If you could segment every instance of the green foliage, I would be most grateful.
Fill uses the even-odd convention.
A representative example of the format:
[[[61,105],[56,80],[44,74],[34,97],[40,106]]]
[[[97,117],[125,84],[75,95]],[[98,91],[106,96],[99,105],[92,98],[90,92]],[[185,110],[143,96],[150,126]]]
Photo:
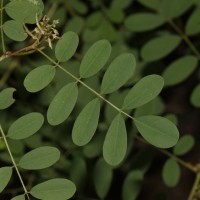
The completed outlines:
[[[24,85],[27,91],[32,92],[37,92],[41,90],[51,83],[55,75],[56,71],[55,67],[51,65],[45,65],[36,68],[30,72],[28,74],[24,80]]]
[[[7,108],[11,106],[15,101],[15,99],[13,99],[13,93],[17,90],[14,88],[7,88],[3,90],[0,92],[0,110],[6,109]]]
[[[33,187],[30,192],[31,195],[39,199],[46,199],[53,200],[58,199],[62,200],[71,198],[74,194],[76,189],[75,185],[70,181],[66,179],[58,178],[54,179],[52,179],[45,182],[39,184]]]
[[[178,157],[189,153],[195,145],[195,135],[185,133],[182,123],[182,114],[188,116],[189,111],[179,108],[179,94],[187,94],[180,98],[195,107],[200,107],[200,96],[199,75],[197,69],[200,54],[198,49],[199,43],[197,39],[200,32],[199,25],[199,2],[194,0],[122,0],[105,1],[93,0],[83,1],[79,0],[59,1],[48,0],[44,3],[40,0],[17,0],[7,1],[0,1],[0,28],[1,41],[0,50],[2,54],[0,58],[0,170],[0,199],[23,200],[41,199],[45,200],[86,199],[120,199],[125,200],[148,199],[166,199],[165,195],[149,194],[145,188],[150,186],[147,180],[155,170],[157,174],[162,170],[163,181],[167,187],[176,187],[182,177],[179,164],[197,174],[198,164],[183,160]],[[158,159],[158,151],[164,153],[158,166],[154,159]],[[13,170],[20,180],[15,181]],[[180,135],[176,125],[184,131]],[[189,199],[194,196],[192,190]],[[186,87],[186,91],[178,92]],[[157,178],[155,184],[160,184]],[[187,91],[193,87],[193,91]],[[164,154],[169,157],[165,159]]]

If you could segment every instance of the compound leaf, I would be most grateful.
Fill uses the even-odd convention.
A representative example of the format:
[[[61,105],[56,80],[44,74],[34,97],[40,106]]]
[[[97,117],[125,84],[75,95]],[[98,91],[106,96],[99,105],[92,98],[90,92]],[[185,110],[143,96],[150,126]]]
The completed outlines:
[[[185,154],[190,151],[193,147],[195,143],[194,137],[190,135],[185,135],[181,137],[176,145],[177,146],[174,146],[173,150],[174,154],[180,156]]]
[[[30,190],[30,194],[36,198],[41,199],[56,200],[54,199],[65,200],[71,198],[74,194],[76,190],[76,187],[74,183],[69,180],[61,178],[54,178],[56,179],[52,179],[39,184],[35,186]]]
[[[105,94],[111,93],[115,91],[127,82],[132,76],[135,70],[136,63],[135,59],[133,55],[129,53],[124,53],[126,54],[123,54],[114,59],[105,73],[102,82],[101,87],[101,91],[104,95]]]
[[[61,62],[65,62],[69,60],[74,54],[75,53],[78,46],[79,40],[79,38],[77,34],[71,31],[69,31],[65,33],[57,43],[56,47],[55,48],[55,55],[58,61]]]
[[[28,137],[32,135],[38,131],[42,126],[44,122],[44,118],[42,114],[35,112],[33,112],[25,115],[17,119],[10,127],[8,131],[8,133],[7,137],[8,137],[15,140],[23,139]]]
[[[173,159],[168,159],[165,163],[163,167],[162,174],[163,179],[165,184],[169,187],[175,187],[177,184],[180,178],[181,173],[180,171],[180,167],[178,163]]]
[[[192,73],[195,69],[198,63],[198,61],[196,57],[188,55],[189,56],[185,56],[171,63],[166,69],[163,73],[162,75],[165,81],[165,86],[171,86],[179,83],[183,81],[192,74]],[[173,75],[176,74],[176,76]]]
[[[149,41],[143,46],[141,51],[141,55],[144,61],[149,61],[147,62],[154,61],[158,60],[166,56],[172,52],[180,43],[181,42],[181,38],[179,36],[173,35],[163,35],[165,36],[160,36]]]
[[[135,124],[137,128],[140,133],[144,138],[146,140],[151,144],[157,147],[162,148],[169,148],[175,145],[177,142],[179,138],[179,133],[177,128],[172,122],[167,119],[166,118],[157,116],[149,115],[150,116],[145,116],[139,117],[134,119]]]
[[[74,126],[72,132],[72,136],[73,142],[77,145],[82,146],[87,144],[92,138],[97,128],[98,123],[99,119],[100,111],[100,101],[97,99],[95,99],[93,100],[87,104],[79,115],[74,124]]]
[[[125,200],[136,200],[137,197],[141,189],[143,178],[143,172],[139,170],[136,170],[129,172],[124,181],[122,189],[122,199]]]
[[[103,40],[98,41],[91,46],[84,56],[80,66],[80,76],[83,78],[87,78],[94,75],[95,74],[105,65],[109,58],[111,53],[111,46],[109,42],[107,40],[103,39]]]
[[[76,103],[78,95],[78,88],[76,83],[71,83],[66,85],[62,88],[60,90],[53,99],[49,106],[47,113],[47,119],[50,125],[57,125],[61,123],[66,120],[72,111]]]
[[[106,162],[111,165],[114,166],[118,165],[124,158],[126,153],[127,147],[127,135],[125,123],[123,117],[120,115],[122,114],[118,114],[113,120],[110,126],[106,135],[105,140],[103,146],[103,156]]]
[[[58,161],[60,157],[60,153],[58,149],[54,147],[44,146],[45,147],[40,147],[33,150],[25,154],[19,161],[18,166],[24,169],[32,170],[36,170],[45,168],[49,167]]]
[[[143,78],[137,83],[133,87],[128,93],[124,100],[123,105],[123,109],[132,109],[143,105],[149,102],[155,98],[161,91],[164,85],[164,81],[162,77],[158,75],[148,75]]]
[[[104,199],[106,196],[108,192],[111,185],[113,175],[111,166],[108,165],[103,159],[99,159],[95,165],[94,168],[94,176],[93,174],[95,190],[96,190],[98,196],[102,199]]]
[[[0,169],[0,181],[1,179],[0,184],[0,193],[3,191],[9,182],[11,178],[12,174],[12,167],[3,167],[1,168]]]
[[[152,30],[160,26],[165,23],[166,20],[161,15],[150,13],[135,13],[137,14],[133,14],[127,17],[125,21],[125,25],[128,30],[135,32],[142,32]]]
[[[19,21],[12,20],[8,20],[10,21],[6,21],[3,25],[3,30],[6,35],[11,39],[15,41],[24,41],[27,37],[28,36],[27,33],[25,33],[22,23],[17,22]]]
[[[0,110],[6,109],[7,108],[11,106],[15,101],[15,99],[13,99],[13,93],[17,90],[14,88],[7,88],[3,90],[0,92]]]
[[[36,14],[38,15],[38,19],[40,20],[42,16],[42,12],[44,8],[44,4],[43,4],[42,0],[14,0],[16,1],[12,1],[5,6],[6,13],[12,18],[17,21],[21,23],[27,23],[32,24],[36,23]],[[20,11],[22,12],[19,12]]]
[[[27,91],[32,92],[32,93],[37,92],[41,90],[50,84],[50,83],[53,79],[55,75],[56,71],[55,66],[49,65],[43,65],[45,66],[41,66],[34,69],[30,72],[28,74],[25,78],[24,83],[24,85]]]

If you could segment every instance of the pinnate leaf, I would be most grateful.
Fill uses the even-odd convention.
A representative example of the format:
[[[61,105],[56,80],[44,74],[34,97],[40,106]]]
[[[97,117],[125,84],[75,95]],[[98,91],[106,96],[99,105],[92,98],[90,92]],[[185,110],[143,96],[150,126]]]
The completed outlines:
[[[11,178],[12,174],[12,167],[4,167],[0,168],[0,193],[3,191],[9,182]]]
[[[127,17],[125,21],[125,25],[128,30],[135,32],[140,32],[152,30],[158,27],[164,23],[165,21],[165,17],[164,19],[161,15],[150,13],[135,13],[137,14],[133,14]]]
[[[58,149],[54,147],[44,146],[35,149],[25,154],[19,161],[18,166],[24,169],[31,170],[36,170],[45,168],[49,167],[58,161],[60,157],[60,153]]]
[[[77,145],[82,146],[88,143],[92,138],[97,128],[98,123],[99,119],[100,111],[100,101],[97,99],[95,99],[93,100],[87,104],[79,115],[74,124],[74,126],[72,132],[72,136],[73,142]]]
[[[176,145],[177,146],[174,146],[173,150],[174,154],[180,156],[185,154],[190,151],[193,147],[195,143],[195,141],[193,137],[194,136],[189,135],[185,135],[181,137]]]
[[[80,76],[83,78],[87,78],[94,75],[95,74],[102,68],[104,67],[110,56],[111,52],[111,46],[109,42],[107,40],[103,39],[103,40],[98,41],[91,46],[88,50],[83,58],[83,59],[80,66]]]
[[[71,198],[74,194],[76,190],[76,187],[74,183],[69,180],[61,178],[54,178],[56,179],[52,179],[39,184],[35,186],[30,190],[30,194],[36,198],[46,200],[56,200],[54,199],[61,200],[65,200]]]
[[[56,47],[55,48],[55,53],[56,57],[59,62],[65,62],[69,60],[74,54],[75,53],[78,46],[79,40],[78,35],[75,33],[71,31],[69,31],[65,33],[57,43]]]
[[[137,83],[133,87],[128,93],[124,100],[123,105],[123,109],[132,109],[143,105],[149,102],[155,98],[161,91],[164,85],[164,81],[162,77],[158,75],[148,75],[143,78]]]
[[[17,90],[14,88],[7,88],[3,90],[0,92],[0,110],[6,109],[7,108],[11,106],[15,101],[15,99],[13,99],[13,93]]]
[[[32,92],[37,92],[41,90],[50,84],[50,83],[53,79],[55,75],[56,71],[55,66],[49,65],[43,65],[45,66],[41,66],[34,69],[30,72],[28,74],[25,78],[24,83],[24,85],[27,91]]]
[[[144,61],[149,61],[147,62],[154,61],[161,59],[169,54],[180,44],[181,40],[182,39],[178,36],[174,35],[163,35],[165,36],[160,36],[149,41],[143,46],[141,51],[141,55]]]
[[[132,77],[135,70],[136,63],[135,59],[133,55],[129,53],[124,53],[126,54],[123,54],[114,59],[105,73],[105,74],[102,81],[101,87],[101,91],[104,95],[105,94],[111,93],[115,91],[123,85]]]
[[[76,84],[77,83],[71,83],[66,85],[62,88],[60,90],[53,99],[49,106],[47,113],[47,119],[50,125],[57,125],[65,121],[68,117],[72,111],[76,103],[78,95],[78,88]]]
[[[3,30],[6,35],[11,39],[15,41],[24,41],[27,37],[28,36],[27,33],[25,33],[22,23],[17,22],[19,21],[12,20],[8,20],[10,21],[6,21],[3,25]]]
[[[110,126],[106,135],[105,140],[103,146],[103,156],[106,162],[111,165],[114,166],[118,165],[124,158],[126,153],[127,147],[127,135],[125,123],[123,118],[121,114],[118,114],[113,120]]]
[[[174,160],[171,158],[172,159],[168,159],[165,163],[163,167],[162,174],[163,179],[165,184],[169,187],[175,187],[177,184],[180,178],[181,173],[180,171],[180,167],[178,163]]]
[[[162,148],[169,148],[175,145],[177,142],[179,138],[179,133],[177,128],[172,122],[167,119],[166,118],[157,116],[149,115],[150,116],[145,116],[139,117],[134,119],[135,124],[138,130],[145,140],[146,140],[151,144],[157,147]]]
[[[23,139],[28,137],[32,135],[38,131],[42,126],[44,122],[44,118],[42,114],[35,112],[33,112],[25,115],[17,119],[10,127],[8,131],[8,133],[7,137],[8,137],[15,140]]]
[[[108,192],[111,185],[111,183],[113,175],[111,166],[110,166],[102,159],[99,159],[95,165],[94,170],[94,183],[95,189],[97,193],[98,196],[102,199],[104,199],[106,196]]]

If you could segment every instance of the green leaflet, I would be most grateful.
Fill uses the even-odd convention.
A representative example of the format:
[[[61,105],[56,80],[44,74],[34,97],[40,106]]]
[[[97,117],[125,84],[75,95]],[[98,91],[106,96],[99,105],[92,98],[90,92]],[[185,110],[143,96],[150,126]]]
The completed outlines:
[[[34,69],[30,72],[28,74],[25,78],[24,83],[24,85],[27,91],[32,92],[37,92],[43,89],[50,84],[50,83],[53,79],[55,75],[56,71],[55,66],[49,65],[44,65],[39,67],[38,67]]]
[[[115,166],[121,163],[124,158],[126,153],[127,147],[127,135],[125,123],[123,118],[121,114],[118,114],[113,120],[110,126],[106,135],[105,140],[103,146],[103,156],[106,162],[111,165],[114,166]]]
[[[29,137],[38,131],[42,126],[44,122],[44,118],[42,114],[35,112],[33,112],[25,115],[17,119],[10,127],[8,131],[8,133],[7,137],[8,137],[12,139],[17,140],[23,139]]]
[[[0,110],[6,109],[7,108],[11,106],[15,101],[15,99],[13,99],[13,93],[17,90],[14,88],[7,88],[3,90],[0,92]]]
[[[142,47],[141,54],[143,60],[149,62],[158,60],[163,58],[169,54],[180,44],[181,40],[181,39],[179,36],[175,35],[163,35],[165,36],[160,36],[156,38],[154,38],[149,41]]]
[[[56,179],[52,179],[39,184],[35,186],[30,190],[30,194],[36,198],[40,199],[51,200],[56,200],[54,199],[61,200],[65,200],[71,198],[74,194],[76,190],[76,185],[75,187],[74,183],[69,180],[61,178],[54,178]]]
[[[22,23],[17,22],[19,21],[12,20],[8,20],[10,21],[6,21],[3,25],[3,30],[6,35],[11,39],[15,41],[24,41],[27,37],[28,36],[27,33],[25,33]]]
[[[141,189],[143,178],[143,172],[139,170],[134,170],[130,172],[129,172],[124,181],[122,189],[122,199],[125,200],[136,200],[138,196]]]
[[[19,195],[15,197],[10,200],[25,200],[25,196],[23,195]]]
[[[69,60],[74,54],[75,53],[78,46],[79,40],[78,35],[75,33],[71,31],[69,31],[64,34],[63,34],[61,38],[57,43],[56,47],[55,48],[55,55],[58,61],[61,62],[65,62]]]
[[[143,78],[137,83],[133,87],[128,93],[124,100],[123,107],[123,109],[132,109],[143,105],[154,99],[161,91],[164,85],[164,81],[162,77],[158,75],[149,75]]]
[[[199,33],[200,31],[199,21],[200,15],[200,7],[197,7],[190,16],[187,22],[185,27],[185,31],[187,35],[194,35]]]
[[[110,43],[106,40],[100,40],[93,44],[88,50],[83,58],[83,59],[80,66],[80,76],[83,78],[87,78],[94,75],[95,74],[105,65],[109,58],[111,53],[111,47]]]
[[[114,23],[118,23],[119,24],[123,21],[124,15],[123,11],[119,9],[112,7],[109,9],[105,9],[104,11],[110,20],[111,21]]]
[[[157,147],[162,148],[169,148],[175,145],[177,142],[179,138],[179,133],[177,128],[172,122],[167,119],[166,118],[157,116],[149,115],[150,116],[145,116],[139,117],[134,119],[134,122],[137,128],[140,133],[144,138],[146,140],[151,144]]]
[[[86,105],[79,115],[74,124],[72,132],[72,139],[75,144],[81,146],[86,145],[92,138],[97,128],[98,122],[99,122],[100,108],[100,102],[98,99],[94,99]]]
[[[131,31],[134,32],[143,32],[147,31],[152,30],[160,26],[166,22],[165,18],[160,15],[152,13],[145,12],[141,12],[141,13],[132,14],[126,18],[125,23],[126,28]]]
[[[151,9],[158,10],[161,5],[161,1],[159,0],[137,0],[138,2],[147,7]]]
[[[122,10],[127,9],[125,8],[129,7],[132,2],[132,0],[122,0],[124,1],[118,0],[113,0],[111,3],[111,7],[115,9]]]
[[[198,63],[197,57],[189,55],[178,59],[171,63],[165,70],[162,75],[165,81],[165,86],[171,86],[179,83],[183,81],[190,76],[195,69]],[[173,75],[176,74],[176,76]]]
[[[193,2],[193,0],[187,1],[189,0],[162,0],[161,7],[160,6],[160,11],[162,14],[166,19],[170,19],[175,18],[180,16],[184,13],[192,6]]]
[[[85,186],[85,182],[87,178],[87,166],[86,161],[83,157],[79,156],[75,156],[75,157],[72,162],[70,166],[69,174],[71,182],[72,181],[73,181],[77,188],[78,189]]]
[[[105,73],[103,77],[103,78],[101,86],[101,93],[104,94],[112,93],[118,89],[123,85],[132,77],[135,70],[136,63],[135,59],[133,55],[129,53],[125,53],[121,55],[114,59]]]
[[[70,83],[61,88],[60,90],[53,99],[49,106],[48,110],[47,111],[47,119],[50,125],[57,125],[65,121],[68,117],[72,111],[76,103],[78,95],[78,88],[76,84],[77,83]]]
[[[58,149],[54,147],[44,146],[35,149],[25,154],[19,161],[18,166],[24,169],[33,170],[35,170],[47,168],[49,167],[58,161],[60,157],[60,153]]]
[[[42,16],[42,14],[44,7],[42,0],[14,0],[16,1],[12,1],[5,6],[6,13],[12,18],[17,21],[21,23],[25,23],[34,24],[36,21],[36,14],[38,15],[38,19],[40,20]],[[23,11],[24,12],[19,12],[19,11]]]
[[[181,137],[176,145],[175,147],[174,145],[173,151],[175,155],[179,156],[183,155],[187,153],[192,149],[195,144],[195,141],[193,136],[191,135],[185,135]]]
[[[193,106],[198,107],[200,107],[200,84],[197,84],[193,90],[191,95],[190,98],[190,102],[191,102]]]
[[[104,199],[106,196],[110,188],[112,180],[113,175],[112,170],[112,169],[103,159],[99,159],[96,163],[94,168],[94,172],[93,176],[95,189],[97,194],[100,198],[100,199]]]
[[[162,174],[163,179],[165,184],[169,187],[175,187],[178,183],[181,175],[180,168],[179,164],[173,159],[171,158],[169,159],[165,162],[165,163],[163,167]]]
[[[0,170],[0,181],[1,179],[0,184],[0,194],[8,184],[11,178],[12,174],[12,167],[1,167]]]

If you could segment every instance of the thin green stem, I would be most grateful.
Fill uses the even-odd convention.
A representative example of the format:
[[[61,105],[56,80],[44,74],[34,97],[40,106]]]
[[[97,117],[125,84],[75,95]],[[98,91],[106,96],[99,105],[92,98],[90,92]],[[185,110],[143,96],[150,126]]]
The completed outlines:
[[[190,48],[197,57],[200,61],[200,54],[198,50],[195,46],[191,41],[189,38],[177,25],[170,19],[169,21],[168,19],[168,22],[180,36]]]
[[[77,77],[72,74],[71,73],[56,62],[41,50],[39,48],[38,51],[39,52],[51,62],[56,66],[59,68],[74,79],[79,83],[81,84],[89,90],[98,97],[104,101],[116,110],[121,113],[135,121],[136,119],[116,106],[106,99],[100,94],[96,91],[94,90],[82,81]],[[159,151],[170,157],[174,159],[179,163],[191,171],[195,173],[196,173],[196,169],[179,158],[169,152],[165,150],[161,149],[158,148]],[[147,143],[144,139],[139,136],[136,136],[137,139],[145,143]]]
[[[4,35],[2,26],[3,24],[3,8],[4,0],[1,0],[1,9],[0,14],[1,12],[0,16],[1,20],[0,19],[1,33],[1,40],[3,53],[7,52],[6,51],[4,39]]]
[[[27,190],[22,178],[17,166],[16,162],[15,161],[11,151],[8,143],[4,132],[1,125],[0,126],[0,131],[2,135],[6,146],[12,162],[17,173],[23,188],[26,196],[27,196],[28,200],[30,200],[30,198]]]
[[[200,183],[200,174],[199,172],[196,176],[195,182],[194,183],[192,189],[188,198],[188,200],[194,200],[198,198],[199,197]]]
[[[173,154],[163,149],[159,149],[162,153],[168,156],[173,159],[186,168],[194,172],[195,173],[197,173],[196,167],[195,169],[191,164],[187,163]]]

